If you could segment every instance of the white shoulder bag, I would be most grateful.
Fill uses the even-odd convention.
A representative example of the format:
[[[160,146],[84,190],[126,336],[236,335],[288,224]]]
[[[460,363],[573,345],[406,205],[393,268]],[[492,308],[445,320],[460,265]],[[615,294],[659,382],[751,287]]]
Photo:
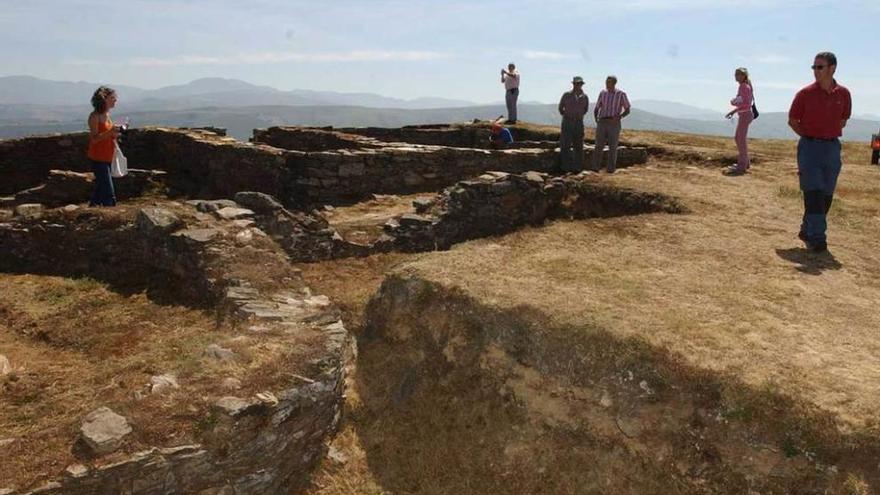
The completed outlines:
[[[127,159],[122,152],[117,142],[115,148],[114,155],[111,164],[110,171],[112,177],[117,178],[127,175]]]

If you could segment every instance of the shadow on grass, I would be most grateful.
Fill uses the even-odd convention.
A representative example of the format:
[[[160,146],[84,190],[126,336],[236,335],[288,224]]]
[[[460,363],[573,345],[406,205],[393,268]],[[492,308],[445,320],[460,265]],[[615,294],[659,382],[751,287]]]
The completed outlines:
[[[777,255],[781,258],[797,265],[795,269],[801,272],[813,275],[819,275],[826,270],[837,270],[842,268],[842,264],[838,262],[831,252],[816,253],[803,248],[791,248],[789,249],[776,249]]]

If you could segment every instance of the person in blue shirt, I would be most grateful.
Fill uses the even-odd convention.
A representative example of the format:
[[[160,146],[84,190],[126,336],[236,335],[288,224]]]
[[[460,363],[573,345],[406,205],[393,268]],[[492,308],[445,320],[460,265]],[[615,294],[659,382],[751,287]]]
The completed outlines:
[[[491,126],[491,134],[489,138],[490,144],[491,147],[497,149],[505,147],[513,143],[514,141],[511,131],[507,128],[501,125],[501,118],[494,120]]]

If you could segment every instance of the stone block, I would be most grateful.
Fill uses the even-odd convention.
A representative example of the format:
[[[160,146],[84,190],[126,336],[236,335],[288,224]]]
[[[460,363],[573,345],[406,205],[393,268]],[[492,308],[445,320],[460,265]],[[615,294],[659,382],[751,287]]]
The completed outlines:
[[[217,200],[196,200],[195,203],[197,210],[206,213],[214,212],[223,208],[231,207],[234,208],[239,206],[235,201],[226,199],[221,199]]]
[[[14,216],[26,219],[38,219],[43,216],[44,206],[38,203],[24,203],[15,207],[14,212]]]
[[[89,413],[85,418],[80,429],[81,438],[94,455],[103,455],[117,450],[122,444],[125,438],[132,430],[126,419],[106,407],[101,407]]]
[[[139,210],[135,223],[138,230],[145,235],[152,235],[169,233],[181,227],[183,223],[174,213],[167,209],[150,207]]]
[[[176,233],[172,235],[182,238],[194,243],[203,244],[209,242],[221,233],[216,229],[187,229]]]
[[[249,209],[234,207],[225,207],[218,210],[214,211],[214,215],[219,219],[224,220],[233,220],[254,217],[254,211]]]
[[[164,374],[162,375],[152,376],[150,380],[150,393],[155,394],[166,392],[170,390],[180,388],[177,380],[175,376],[171,374]]]
[[[204,353],[205,356],[221,361],[227,362],[235,360],[235,353],[231,350],[220,346],[216,344],[211,344],[205,348]]]
[[[359,176],[364,175],[365,167],[363,162],[354,162],[350,163],[343,163],[339,165],[339,177],[348,177]]]
[[[245,191],[234,194],[235,202],[244,207],[252,210],[258,213],[262,213],[271,212],[283,209],[283,205],[270,195],[261,192]]]

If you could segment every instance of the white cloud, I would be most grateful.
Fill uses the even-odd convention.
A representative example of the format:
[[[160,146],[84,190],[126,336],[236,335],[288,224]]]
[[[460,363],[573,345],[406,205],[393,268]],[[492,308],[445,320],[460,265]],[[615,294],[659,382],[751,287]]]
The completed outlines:
[[[451,54],[431,51],[355,50],[357,51],[339,52],[305,53],[299,52],[266,52],[217,56],[195,55],[181,55],[163,58],[159,57],[141,57],[129,59],[125,64],[137,67],[158,67],[224,65],[255,64],[271,64],[289,62],[313,62],[317,63],[336,62],[417,62],[451,58]],[[69,61],[70,65],[93,65],[97,62],[85,60]]]
[[[523,50],[522,55],[525,59],[538,60],[560,60],[576,58],[576,55],[556,52],[533,50]]]

